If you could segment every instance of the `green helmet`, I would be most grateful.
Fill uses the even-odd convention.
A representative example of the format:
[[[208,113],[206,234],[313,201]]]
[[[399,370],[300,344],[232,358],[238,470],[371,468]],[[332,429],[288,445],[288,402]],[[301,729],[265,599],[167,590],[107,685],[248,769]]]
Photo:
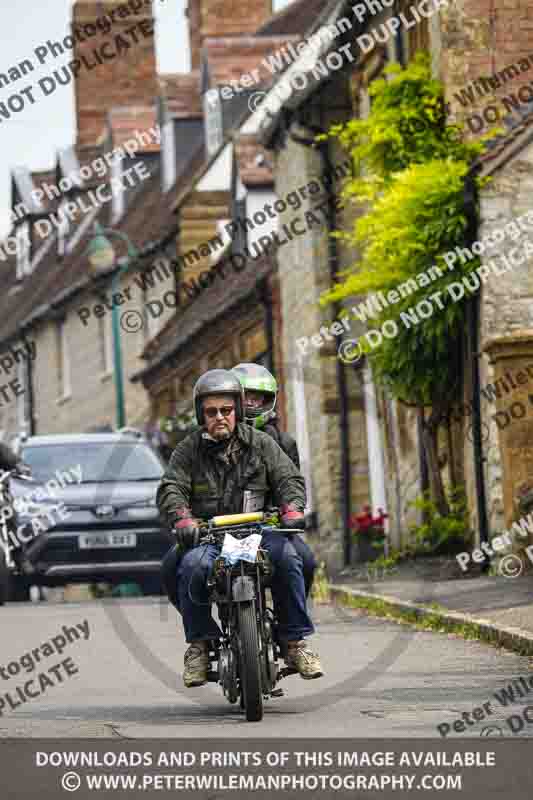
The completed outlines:
[[[245,392],[251,391],[263,393],[267,396],[264,403],[260,408],[245,404],[245,416],[246,422],[259,429],[263,428],[269,419],[273,418],[277,397],[277,383],[275,377],[264,367],[254,363],[243,363],[235,366],[231,371],[238,379]]]

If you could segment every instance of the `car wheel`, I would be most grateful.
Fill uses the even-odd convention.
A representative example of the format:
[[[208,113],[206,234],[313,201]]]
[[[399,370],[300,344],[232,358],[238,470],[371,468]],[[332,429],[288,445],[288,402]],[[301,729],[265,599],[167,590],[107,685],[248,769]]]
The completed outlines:
[[[41,590],[39,586],[35,585],[31,585],[29,589],[29,598],[32,603],[39,603],[42,598]]]
[[[160,576],[155,575],[153,576],[145,577],[140,580],[141,587],[144,595],[155,595],[157,596],[166,595],[166,591],[162,583]]]

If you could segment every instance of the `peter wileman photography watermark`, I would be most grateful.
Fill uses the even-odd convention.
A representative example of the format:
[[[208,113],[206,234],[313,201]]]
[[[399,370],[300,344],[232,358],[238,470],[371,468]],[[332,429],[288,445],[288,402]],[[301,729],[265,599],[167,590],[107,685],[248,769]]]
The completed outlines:
[[[160,299],[151,300],[144,304],[144,314],[135,309],[124,310],[120,318],[120,326],[126,332],[136,333],[144,327],[148,315],[153,318],[159,318],[166,308],[184,308],[188,301],[193,301],[217,280],[225,280],[232,269],[233,273],[240,273],[248,266],[273,249],[282,247],[316,227],[322,227],[327,219],[327,200],[313,205],[302,213],[281,221],[280,215],[290,210],[299,211],[306,200],[315,203],[331,183],[325,176],[321,176],[276,199],[274,203],[266,203],[249,216],[244,216],[225,223],[223,236],[219,234],[173,259],[158,258],[151,267],[135,275],[131,283],[99,303],[80,307],[77,311],[78,317],[86,328],[90,319],[103,317],[116,306],[121,306],[132,300],[132,291],[136,286],[143,294],[174,275],[180,275],[185,268],[193,266],[203,258],[210,257],[214,262],[210,269],[201,271],[197,277],[187,281],[180,281],[178,289],[170,289],[162,295]],[[255,238],[238,252],[228,252],[232,240],[239,234],[247,235],[252,232]],[[351,163],[348,159],[336,166],[332,180],[339,180],[349,174]],[[268,223],[269,227],[267,232],[257,236],[258,231]],[[275,228],[268,220],[278,223]],[[323,219],[316,212],[323,213]]]
[[[56,498],[56,493],[58,489],[75,482],[79,485],[82,480],[82,468],[79,464],[62,472],[58,470],[54,473],[56,478],[51,478],[45,483],[21,495],[14,498],[12,504],[5,504],[0,507],[0,545],[4,551],[8,562],[11,551],[19,548],[26,544],[41,533],[67,519],[72,513],[63,502],[49,503],[50,498]],[[16,530],[7,522],[20,513],[21,521]],[[0,475],[0,479],[10,473],[5,472]]]
[[[154,36],[153,23],[147,19],[131,23],[131,27],[124,29],[111,40],[105,41],[91,51],[74,59],[67,65],[40,79],[36,85],[30,84],[9,96],[6,100],[0,101],[0,123],[23,111],[37,102],[36,91],[39,97],[48,97],[61,85],[69,85],[83,69],[90,71],[95,68],[126,53],[143,38],[150,38]],[[7,73],[0,74],[0,86],[5,87],[18,81],[49,61],[63,55],[74,48],[76,42],[83,42],[93,36],[110,31],[113,24],[119,19],[123,19],[140,12],[143,7],[151,8],[151,0],[130,0],[106,14],[99,17],[92,23],[83,25],[83,29],[74,25],[72,35],[68,35],[60,42],[50,40],[34,49],[32,56],[8,68]]]
[[[262,67],[271,74],[286,72],[270,91],[262,90],[254,92],[248,99],[249,110],[253,112],[260,106],[268,95],[268,99],[264,106],[269,113],[276,113],[292,91],[305,90],[311,75],[315,79],[328,76],[329,72],[341,69],[346,62],[353,63],[360,53],[368,54],[379,44],[385,44],[401,30],[408,31],[426,19],[438,13],[440,8],[447,8],[452,0],[424,0],[408,7],[357,37],[356,42],[349,42],[319,57],[333,40],[362,23],[366,17],[379,14],[396,5],[396,0],[367,0],[352,5],[351,10],[356,22],[345,16],[332,23],[324,25],[309,38],[295,44],[289,43],[264,58],[261,63]],[[260,68],[242,74],[238,79],[229,80],[224,87],[210,90],[206,96],[208,104],[214,106],[221,99],[226,101],[261,82]],[[301,67],[300,71],[287,68],[296,63]],[[351,53],[355,44],[357,53]]]
[[[138,162],[126,170],[121,170],[119,174],[93,188],[87,188],[85,182],[96,176],[104,179],[108,170],[127,157],[133,158],[144,147],[153,143],[160,144],[161,134],[159,124],[144,131],[135,131],[132,138],[89,163],[61,178],[57,185],[44,182],[39,188],[34,188],[30,194],[31,201],[35,204],[35,208],[44,213],[43,201],[45,197],[49,200],[57,200],[58,208],[55,213],[49,212],[45,218],[37,220],[31,228],[37,233],[40,240],[44,240],[55,231],[63,230],[64,225],[75,221],[77,217],[98,209],[126,190],[152,176],[143,162]],[[6,261],[10,255],[22,256],[31,251],[31,243],[29,231],[25,228],[20,228],[18,234],[9,236],[3,240],[0,250],[0,261]],[[18,203],[11,213],[11,223],[13,224],[29,215],[31,211],[25,202]],[[77,188],[79,195],[75,200],[70,200],[64,195]]]
[[[399,314],[399,321],[408,329],[433,315],[436,309],[443,310],[448,297],[454,304],[463,299],[467,290],[471,296],[484,285],[491,274],[497,277],[504,275],[533,255],[533,243],[526,236],[519,246],[515,246],[505,253],[498,253],[459,281],[452,281],[445,285],[446,291],[435,292]],[[371,293],[365,301],[351,307],[352,318],[367,323],[390,307],[394,306],[420,289],[430,285],[444,276],[444,267],[433,266],[389,290],[385,296],[384,292]],[[514,242],[532,232],[533,220],[533,209],[505,225],[503,229],[496,229],[482,239],[473,243],[470,248],[457,247],[443,255],[442,260],[450,272],[460,263],[465,264],[500,244],[508,237]],[[323,346],[326,340],[340,335],[351,328],[349,315],[341,318],[313,335],[297,338],[296,344],[302,355],[307,355],[310,347],[317,349]],[[388,319],[381,326],[380,330],[370,329],[360,338],[371,351],[379,347],[384,339],[394,339],[399,333],[398,323],[393,319]],[[338,356],[345,364],[354,364],[363,356],[364,350],[359,339],[344,339],[338,348]]]
[[[71,657],[65,658],[21,683],[25,676],[35,672],[39,663],[50,657],[56,655],[61,656],[68,645],[76,642],[81,639],[88,640],[90,635],[88,619],[73,626],[63,625],[60,633],[24,654],[20,657],[0,666],[0,678],[4,681],[8,681],[12,678],[16,678],[20,681],[15,687],[0,695],[0,718],[8,709],[13,711],[31,699],[39,698],[49,689],[64,682],[64,680],[78,674],[79,670]]]
[[[465,733],[472,735],[472,727],[481,722],[485,721],[495,713],[495,708],[492,700],[488,700],[470,711],[462,713],[460,717],[451,722],[443,722],[436,726],[441,737],[446,737],[453,733]],[[518,702],[533,692],[533,675],[528,675],[513,680],[503,689],[493,692],[492,696],[497,703],[496,710],[503,707],[508,707]],[[505,728],[515,734],[523,730],[526,724],[533,724],[533,705],[528,705],[521,709],[519,714],[510,714],[504,721]],[[484,727],[480,735],[484,736],[499,735],[504,735],[504,729],[491,721],[491,725]]]
[[[13,347],[0,353],[0,367],[4,375],[8,375],[15,365],[24,363],[25,358],[28,362],[34,360],[36,356],[36,343],[27,341],[20,347]],[[5,383],[0,384],[0,408],[8,404],[14,399],[24,394],[26,390],[25,386],[20,382],[19,378],[15,377]]]
[[[480,548],[474,549],[471,553],[464,551],[455,556],[462,571],[467,572],[470,562],[483,563],[488,557],[492,558],[496,553],[505,551],[505,549],[512,546],[514,535],[527,540],[530,533],[533,533],[533,512],[512,524],[510,528],[502,534],[491,539],[490,544],[482,541]],[[498,571],[504,577],[511,578],[518,577],[524,570],[524,561],[518,554],[510,553],[501,558],[498,565]],[[529,560],[533,565],[533,545],[530,545],[523,550]]]

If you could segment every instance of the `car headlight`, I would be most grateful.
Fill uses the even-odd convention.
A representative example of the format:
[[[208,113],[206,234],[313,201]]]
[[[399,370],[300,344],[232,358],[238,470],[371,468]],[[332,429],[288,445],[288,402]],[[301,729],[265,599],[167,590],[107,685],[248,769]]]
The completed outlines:
[[[15,507],[15,511],[20,520],[30,520],[36,517],[45,516],[50,513],[57,511],[60,507],[63,512],[65,510],[62,504],[52,503],[38,503],[26,502],[19,512]]]

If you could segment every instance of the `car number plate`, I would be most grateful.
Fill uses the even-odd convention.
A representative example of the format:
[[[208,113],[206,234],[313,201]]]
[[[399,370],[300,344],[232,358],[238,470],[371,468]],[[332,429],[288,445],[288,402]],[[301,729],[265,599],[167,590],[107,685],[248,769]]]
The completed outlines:
[[[96,533],[94,534],[83,534],[78,536],[79,546],[80,549],[113,548],[122,547],[135,547],[137,543],[137,536],[133,533]]]

